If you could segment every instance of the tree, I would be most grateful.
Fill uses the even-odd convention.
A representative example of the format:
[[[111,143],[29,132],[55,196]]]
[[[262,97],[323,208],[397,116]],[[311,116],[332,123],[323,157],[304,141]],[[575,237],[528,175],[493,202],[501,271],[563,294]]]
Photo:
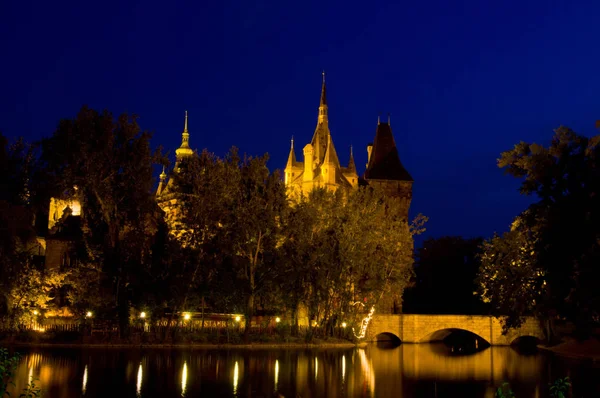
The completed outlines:
[[[75,119],[62,120],[52,136],[42,141],[42,159],[45,173],[52,189],[52,196],[60,198],[76,197],[81,201],[83,238],[86,249],[86,257],[83,261],[102,264],[103,282],[110,287],[122,335],[126,333],[129,317],[130,300],[132,295],[131,287],[150,261],[149,251],[156,228],[158,213],[152,192],[152,157],[150,151],[150,133],[141,131],[134,116],[121,115],[116,121],[108,110],[100,113],[84,106]]]
[[[534,315],[548,319],[550,314],[544,314],[543,308],[546,283],[546,271],[539,265],[537,249],[539,240],[535,232],[527,228],[521,217],[517,217],[510,231],[505,233],[501,236],[496,235],[491,239],[482,242],[480,259],[481,263],[477,279],[478,291],[484,302],[491,304],[494,315],[502,316],[503,330],[520,326],[525,316]]]
[[[4,177],[0,186],[0,317],[12,328],[25,321],[28,316],[32,316],[33,309],[44,309],[52,298],[50,294],[51,288],[60,285],[63,278],[59,273],[45,272],[37,261],[39,245],[34,227],[35,211],[31,198],[33,178],[36,166],[36,159],[34,155],[34,146],[26,144],[21,138],[9,146],[8,140],[0,134],[0,170]]]
[[[456,236],[447,236],[439,238],[430,238],[425,240],[422,247],[417,249],[416,258],[414,286],[406,291],[404,308],[407,312],[420,313],[447,314],[479,314],[488,313],[479,296],[475,295],[476,287],[475,280],[479,266],[479,261],[477,257],[482,240],[481,238],[468,239]]]
[[[539,271],[543,274],[543,293],[536,299],[534,312],[548,322],[559,317],[575,322],[579,331],[588,331],[592,325],[600,320],[600,293],[595,285],[600,275],[600,145],[600,135],[590,138],[578,135],[566,127],[559,127],[548,147],[522,142],[509,151],[503,153],[497,164],[510,175],[522,179],[521,193],[525,195],[536,195],[539,200],[530,206],[520,217],[518,231],[503,237],[507,242],[496,240],[491,246],[492,252],[498,248],[504,253],[514,253],[523,243],[532,244],[533,251],[521,252],[521,264],[533,264],[524,268],[528,273],[522,276],[537,281]],[[493,286],[484,285],[493,303],[502,293]],[[513,319],[525,315],[529,308],[515,307]],[[508,262],[498,262],[498,267],[503,268],[511,266]],[[517,301],[519,291],[508,293]]]
[[[242,309],[246,316],[247,332],[258,304],[271,290],[266,287],[271,286],[277,274],[276,261],[276,247],[279,237],[281,216],[287,205],[284,186],[277,173],[269,173],[266,164],[269,156],[240,158],[234,147],[223,159],[204,151],[199,155],[183,159],[174,175],[175,183],[174,191],[179,199],[178,209],[179,213],[178,221],[173,223],[173,234],[187,251],[185,265],[181,272],[185,276],[184,293],[177,304],[179,308],[189,307],[188,299],[198,293],[203,297],[208,296],[213,306]]]
[[[389,312],[395,300],[399,299],[412,274],[412,235],[421,232],[424,218],[419,216],[411,228],[403,218],[400,205],[396,199],[385,197],[382,191],[363,186],[360,190],[347,192],[339,191],[333,193],[326,190],[314,190],[292,207],[285,220],[283,251],[282,257],[285,267],[284,290],[288,292],[290,307],[296,309],[301,302],[307,306],[310,319],[319,319],[331,331],[334,326],[364,313],[364,307],[378,306],[383,311]]]

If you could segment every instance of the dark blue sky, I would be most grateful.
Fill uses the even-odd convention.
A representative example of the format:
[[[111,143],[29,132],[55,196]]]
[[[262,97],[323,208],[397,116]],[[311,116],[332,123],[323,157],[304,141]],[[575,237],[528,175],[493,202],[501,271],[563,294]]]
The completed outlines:
[[[517,193],[518,184],[495,166],[498,155],[521,140],[547,143],[554,129],[562,123],[585,135],[595,134],[594,121],[600,118],[600,51],[600,1],[413,1],[409,2],[323,1],[204,1],[147,1],[60,2],[0,1],[0,131],[11,137],[23,136],[31,140],[51,134],[59,118],[75,116],[81,105],[139,114],[141,127],[154,132],[153,144],[173,150],[179,145],[185,108],[188,112],[192,146],[222,154],[233,145],[250,154],[271,154],[270,168],[284,168],[292,134],[300,148],[310,140],[316,124],[322,68],[327,72],[330,125],[340,160],[345,163],[352,143],[361,174],[366,160],[365,145],[373,139],[378,114],[392,113],[392,126],[403,163],[415,179],[412,214],[420,212],[430,217],[426,236],[458,235],[489,236],[495,231],[503,231],[528,202]]]

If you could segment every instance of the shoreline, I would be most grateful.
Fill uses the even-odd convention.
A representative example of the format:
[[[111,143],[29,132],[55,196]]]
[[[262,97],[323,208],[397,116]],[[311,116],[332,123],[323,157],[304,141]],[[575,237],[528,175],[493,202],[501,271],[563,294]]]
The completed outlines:
[[[600,363],[600,341],[592,338],[579,342],[572,339],[568,339],[558,344],[552,346],[542,345],[543,344],[537,345],[538,349],[545,352],[551,353],[560,357],[578,360],[584,360],[591,361],[594,363]]]
[[[24,342],[0,342],[0,344],[13,347],[72,348],[103,348],[126,349],[200,349],[204,350],[209,349],[245,349],[249,350],[256,349],[310,349],[329,348],[346,349],[351,348],[364,347],[368,344],[367,342],[355,343],[266,343],[242,344],[209,344],[205,343],[201,344],[131,344],[117,343],[113,344],[107,343],[46,343]]]

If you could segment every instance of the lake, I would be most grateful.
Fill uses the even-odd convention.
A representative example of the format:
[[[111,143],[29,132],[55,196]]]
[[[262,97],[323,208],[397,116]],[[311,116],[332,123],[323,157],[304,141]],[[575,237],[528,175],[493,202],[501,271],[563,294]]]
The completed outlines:
[[[22,389],[29,378],[38,379],[46,397],[54,398],[95,397],[274,397],[276,391],[284,397],[493,397],[496,387],[508,381],[517,397],[548,397],[548,382],[567,375],[572,379],[575,397],[600,397],[600,368],[589,361],[574,361],[562,359],[540,352],[525,354],[512,347],[491,347],[472,354],[462,355],[443,343],[435,344],[405,344],[394,347],[374,343],[364,348],[338,349],[241,349],[219,350],[184,349],[18,348],[23,357],[16,378],[17,389]]]

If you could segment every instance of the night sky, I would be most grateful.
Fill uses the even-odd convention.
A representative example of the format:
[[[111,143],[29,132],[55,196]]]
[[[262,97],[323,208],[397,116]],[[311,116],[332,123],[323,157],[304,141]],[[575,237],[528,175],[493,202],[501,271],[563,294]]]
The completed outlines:
[[[292,134],[297,141],[297,156],[312,136],[316,124],[322,69],[327,73],[330,127],[340,160],[345,164],[352,144],[360,174],[365,170],[367,144],[373,140],[378,116],[391,113],[391,124],[403,163],[415,179],[411,214],[423,213],[430,217],[425,236],[489,236],[507,229],[511,221],[529,202],[517,193],[518,182],[497,169],[496,158],[521,140],[548,143],[556,126],[567,125],[584,135],[595,135],[594,122],[600,118],[600,51],[600,1],[413,1],[409,2],[323,1],[114,1],[92,2],[80,1],[40,2],[0,1],[0,129],[5,135],[33,140],[51,134],[60,118],[74,117],[83,103],[98,109],[136,113],[143,128],[154,132],[153,144],[174,151],[181,139],[184,111],[188,109],[191,147],[224,154],[233,144],[248,154],[270,153],[270,169],[284,168]]]

